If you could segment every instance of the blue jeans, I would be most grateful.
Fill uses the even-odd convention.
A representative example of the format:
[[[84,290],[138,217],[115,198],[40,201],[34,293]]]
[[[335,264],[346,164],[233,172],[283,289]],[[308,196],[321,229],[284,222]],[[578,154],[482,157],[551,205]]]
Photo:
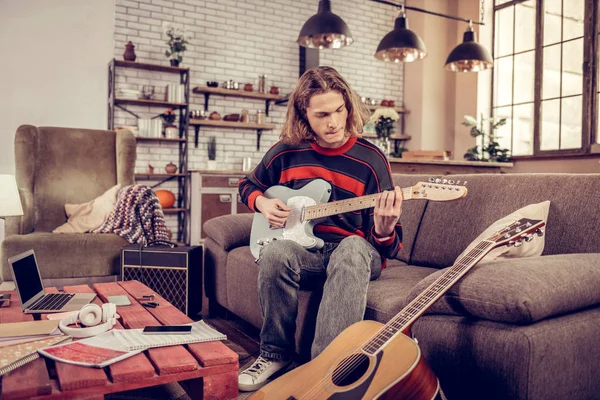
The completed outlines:
[[[323,295],[317,315],[315,335],[311,350],[311,357],[314,358],[322,352],[338,334],[353,323],[363,320],[366,307],[366,298],[369,281],[377,279],[381,274],[381,257],[375,248],[363,238],[356,236],[344,238],[340,243],[326,243],[323,249],[315,252],[307,250],[295,242],[288,240],[277,240],[267,245],[261,250],[259,259],[258,290],[263,320],[260,336],[261,340],[260,350],[263,357],[280,360],[290,359],[295,349],[296,318],[298,311],[298,290],[303,289],[312,289],[317,285],[323,283]]]

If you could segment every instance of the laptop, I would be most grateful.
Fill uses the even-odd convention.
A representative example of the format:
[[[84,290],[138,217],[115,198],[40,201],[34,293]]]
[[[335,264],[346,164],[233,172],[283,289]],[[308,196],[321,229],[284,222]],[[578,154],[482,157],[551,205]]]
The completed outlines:
[[[49,313],[69,311],[77,311],[94,299],[97,294],[83,293],[45,293],[36,258],[33,250],[29,250],[16,256],[9,258],[8,262],[10,266],[23,312],[28,314],[39,313]]]

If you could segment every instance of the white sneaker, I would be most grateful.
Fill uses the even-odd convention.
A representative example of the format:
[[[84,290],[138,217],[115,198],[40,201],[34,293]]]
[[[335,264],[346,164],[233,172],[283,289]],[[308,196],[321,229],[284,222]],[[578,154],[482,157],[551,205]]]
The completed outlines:
[[[259,356],[255,362],[238,376],[238,386],[240,391],[256,391],[266,384],[267,379],[279,371],[291,364],[291,360],[282,361],[263,358],[262,356]]]

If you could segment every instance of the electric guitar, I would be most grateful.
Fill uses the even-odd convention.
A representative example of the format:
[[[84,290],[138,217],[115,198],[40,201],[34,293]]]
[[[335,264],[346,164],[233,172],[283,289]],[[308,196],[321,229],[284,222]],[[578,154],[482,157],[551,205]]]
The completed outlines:
[[[317,178],[300,189],[295,190],[282,186],[273,186],[264,192],[264,196],[270,199],[279,198],[290,207],[290,214],[283,228],[272,228],[262,213],[255,213],[252,226],[250,240],[250,249],[254,257],[258,258],[261,247],[273,240],[282,239],[292,240],[311,250],[318,250],[324,246],[324,241],[313,235],[313,227],[326,217],[338,214],[374,207],[380,194],[374,194],[333,202],[328,202],[332,191],[330,183]],[[430,182],[420,182],[413,186],[402,189],[403,200],[420,199],[439,201],[446,201],[459,199],[467,195],[467,190],[465,186],[459,186],[451,180],[430,178]]]
[[[534,234],[543,235],[544,221],[523,218],[483,240],[472,250],[457,261],[385,325],[375,321],[360,321],[347,328],[316,358],[276,379],[259,390],[249,399],[253,400],[340,399],[347,400],[370,399],[432,400],[439,393],[439,382],[425,361],[415,341],[405,335],[414,321],[421,315],[490,251],[494,248],[505,245],[518,246],[533,239]]]

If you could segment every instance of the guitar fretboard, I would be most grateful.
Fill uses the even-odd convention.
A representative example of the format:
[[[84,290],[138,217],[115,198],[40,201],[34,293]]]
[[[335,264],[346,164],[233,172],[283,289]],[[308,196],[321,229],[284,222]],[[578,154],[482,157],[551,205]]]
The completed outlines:
[[[306,207],[304,211],[304,220],[308,221],[311,220],[330,216],[364,209],[374,207],[376,202],[379,197],[379,193],[375,194],[369,195],[338,201],[330,202],[318,205],[310,206]],[[406,188],[402,188],[403,199],[407,200],[412,198],[411,193],[412,187],[408,187]]]
[[[397,333],[405,330],[436,301],[455,283],[464,275],[496,245],[495,241],[487,240],[483,240],[472,250],[467,254],[459,259],[456,263],[438,278],[391,320],[370,340],[361,348],[368,354],[374,354]]]

